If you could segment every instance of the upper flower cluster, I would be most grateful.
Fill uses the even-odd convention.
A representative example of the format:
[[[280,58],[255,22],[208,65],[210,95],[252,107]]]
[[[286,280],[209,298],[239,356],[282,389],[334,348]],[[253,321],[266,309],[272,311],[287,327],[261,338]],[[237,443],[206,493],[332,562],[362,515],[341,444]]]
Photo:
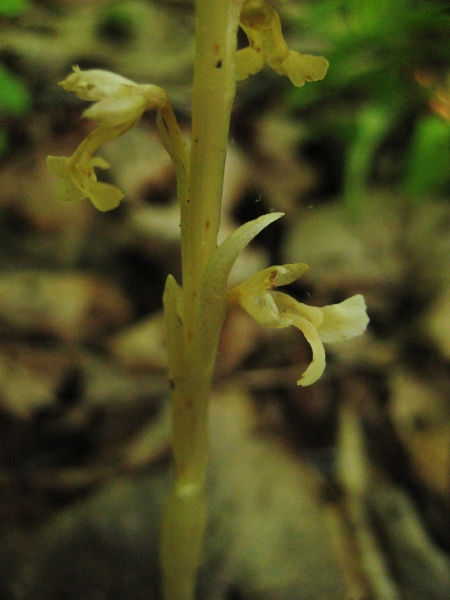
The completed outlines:
[[[306,305],[297,301],[287,294],[273,290],[277,287],[290,284],[301,276],[308,268],[303,262],[279,266],[274,266],[263,270],[228,292],[228,305],[239,305],[260,324],[270,327],[281,328],[293,325],[302,332],[312,349],[312,361],[297,383],[303,386],[309,385],[320,379],[325,367],[325,354],[323,343],[334,343],[344,341],[362,334],[365,330],[369,321],[363,296],[355,295],[338,304],[325,306],[321,308]]]
[[[88,196],[96,208],[102,211],[107,211],[117,207],[124,195],[117,187],[97,180],[95,167],[108,168],[109,164],[102,158],[93,156],[94,152],[103,144],[121,135],[136,125],[146,110],[160,110],[168,104],[167,94],[162,88],[152,85],[140,85],[116,74],[102,70],[91,70],[83,71],[75,66],[72,74],[59,84],[67,91],[73,92],[82,99],[96,103],[83,112],[83,116],[98,123],[98,127],[89,134],[70,158],[65,157],[47,156],[47,167],[61,179],[58,190],[58,195],[61,200],[74,201]]]
[[[240,19],[240,25],[247,35],[249,42],[249,47],[239,50],[236,54],[236,79],[241,80],[260,71],[266,63],[281,75],[286,75],[296,87],[301,87],[307,82],[320,80],[325,77],[328,67],[328,61],[323,57],[303,54],[289,50],[283,37],[279,16],[275,9],[263,0],[245,0],[242,7]]]

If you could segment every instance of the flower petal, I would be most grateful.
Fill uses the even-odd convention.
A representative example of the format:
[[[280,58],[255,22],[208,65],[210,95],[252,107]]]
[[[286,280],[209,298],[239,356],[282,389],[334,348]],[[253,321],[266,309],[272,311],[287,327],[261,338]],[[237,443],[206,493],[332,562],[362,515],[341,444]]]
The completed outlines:
[[[117,74],[104,70],[96,69],[86,70],[82,70],[77,66],[73,66],[73,72],[67,78],[59,83],[64,90],[75,93],[79,98],[90,101],[99,101],[105,98],[118,95],[124,87],[137,87],[137,84]]]
[[[289,51],[285,59],[280,62],[276,61],[271,61],[269,57],[267,63],[281,75],[287,75],[295,87],[302,87],[307,82],[311,82],[321,80],[325,78],[329,64],[325,57],[303,54],[293,51]]]
[[[104,169],[108,169],[110,168],[110,164],[104,159],[102,157],[96,156],[97,157],[93,157],[90,161],[90,165],[93,169],[93,167],[98,167]]]
[[[47,156],[47,161],[46,159],[48,169],[60,178],[56,194],[61,201],[78,201],[85,197],[85,195],[74,183],[71,177],[69,162],[69,159],[65,157]]]
[[[318,333],[321,340],[325,343],[334,343],[344,341],[360,335],[364,332],[369,321],[366,311],[366,305],[362,295],[358,294],[351,297],[338,304],[326,306],[321,308],[323,315],[323,321],[318,328]]]
[[[290,313],[307,318],[312,324],[316,328],[320,326],[323,320],[323,316],[322,309],[317,307],[307,305],[299,302],[287,294],[282,292],[274,291],[272,293],[280,313]]]
[[[273,266],[265,269],[250,277],[242,283],[227,292],[227,301],[229,306],[239,305],[245,310],[258,322],[267,326],[276,327],[283,327],[287,325],[274,324],[280,320],[279,310],[275,303],[274,298],[267,291],[279,286],[288,285],[297,279],[308,270],[308,266],[303,263],[296,263],[279,266]]]
[[[107,98],[95,103],[83,112],[83,116],[104,126],[112,127],[119,127],[125,129],[131,129],[141,118],[147,107],[147,100],[144,95],[137,90],[132,90],[133,93],[122,94],[121,96]]]
[[[61,179],[58,183],[56,194],[58,199],[64,202],[73,202],[81,200],[85,197],[84,193],[78,189],[71,179]]]
[[[47,158],[47,165],[50,171],[57,175],[60,179],[57,191],[58,198],[63,201],[76,201],[86,197],[89,197],[96,208],[101,211],[108,211],[117,207],[125,195],[116,187],[108,183],[98,182],[93,167],[108,168],[109,164],[99,156],[86,161],[87,165],[82,166],[74,162],[72,158],[49,156]]]
[[[269,267],[261,271],[250,277],[237,287],[243,293],[253,289],[271,289],[289,284],[301,277],[308,269],[307,265],[303,263],[295,263],[291,264],[279,265]]]
[[[124,196],[123,192],[114,185],[90,179],[85,181],[84,189],[86,197],[89,197],[94,206],[99,210],[103,212],[109,211],[117,208]]]
[[[245,79],[250,75],[254,75],[263,69],[265,61],[263,53],[252,46],[238,50],[235,56],[235,76],[237,82]]]
[[[71,178],[69,162],[67,157],[53,156],[47,156],[46,163],[49,170],[56,175],[61,178]]]
[[[280,328],[286,327],[292,325],[292,320],[281,316],[273,296],[273,293],[267,290],[256,290],[242,294],[239,301],[240,306],[258,323],[267,327]]]
[[[311,385],[321,377],[324,371],[326,362],[324,347],[316,329],[306,318],[290,313],[289,313],[288,317],[292,318],[292,324],[300,330],[311,347],[312,353],[312,360],[309,366],[297,382],[298,385],[305,386]]]

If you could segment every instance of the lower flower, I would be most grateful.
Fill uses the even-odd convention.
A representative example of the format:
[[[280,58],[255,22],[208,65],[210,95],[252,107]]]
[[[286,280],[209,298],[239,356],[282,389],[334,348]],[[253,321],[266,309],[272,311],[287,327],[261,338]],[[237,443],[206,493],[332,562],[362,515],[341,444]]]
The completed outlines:
[[[296,383],[305,386],[312,384],[320,378],[325,368],[325,351],[322,343],[335,343],[344,341],[360,335],[364,332],[369,321],[363,296],[359,294],[351,297],[338,304],[316,307],[306,305],[297,301],[287,294],[273,290],[278,286],[290,284],[308,269],[303,263],[271,267],[262,271],[228,292],[228,306],[239,305],[257,322],[268,327],[281,328],[293,325],[303,333],[312,350],[312,362]]]

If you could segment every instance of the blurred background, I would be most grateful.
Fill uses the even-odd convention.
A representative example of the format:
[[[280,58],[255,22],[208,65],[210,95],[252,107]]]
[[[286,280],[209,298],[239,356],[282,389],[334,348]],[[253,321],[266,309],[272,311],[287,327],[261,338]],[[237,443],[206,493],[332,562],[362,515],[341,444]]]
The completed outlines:
[[[197,598],[207,600],[446,600],[450,591],[450,3],[443,0],[304,0],[280,4],[275,1],[290,49],[325,56],[331,64],[326,79],[298,89],[268,69],[237,85],[225,179],[221,239],[240,224],[273,210],[287,213],[259,236],[233,269],[231,286],[270,264],[306,261],[310,268],[288,291],[300,301],[322,306],[362,292],[372,321],[363,337],[327,348],[327,368],[323,378],[309,389],[294,384],[310,360],[309,347],[294,330],[263,330],[241,311],[230,311],[221,338],[211,410],[212,448],[209,525]],[[112,70],[137,82],[161,85],[168,91],[185,135],[189,139],[194,13],[190,0],[0,0],[0,600],[88,600],[160,597],[157,553],[160,510],[170,479],[170,438],[166,350],[161,298],[165,279],[170,272],[179,279],[179,216],[173,167],[155,132],[154,114],[147,113],[135,129],[100,150],[112,168],[97,174],[125,192],[123,204],[111,213],[98,213],[88,201],[61,203],[56,198],[57,181],[44,165],[47,154],[70,156],[94,125],[79,118],[87,104],[56,86],[75,66]]]

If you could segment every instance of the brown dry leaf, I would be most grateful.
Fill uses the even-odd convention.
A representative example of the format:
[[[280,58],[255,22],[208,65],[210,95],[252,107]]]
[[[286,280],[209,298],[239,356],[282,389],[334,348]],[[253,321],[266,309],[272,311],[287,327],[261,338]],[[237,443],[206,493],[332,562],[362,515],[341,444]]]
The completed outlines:
[[[326,522],[321,480],[306,465],[274,439],[261,435],[250,397],[243,390],[227,388],[215,396],[211,404],[212,457],[208,489],[209,523],[206,531],[204,557],[199,580],[202,598],[227,598],[233,589],[246,598],[261,598],[310,600],[325,597],[329,600],[340,600],[343,596],[340,573],[332,550]],[[151,593],[159,576],[157,561],[158,534],[162,505],[171,479],[167,464],[159,464],[143,473],[129,477],[122,476],[52,518],[29,540],[24,559],[14,579],[14,589],[22,589],[23,597],[55,600],[67,591],[81,598],[108,594],[118,598],[157,598]]]
[[[176,187],[173,163],[163,146],[157,133],[154,113],[149,115],[146,120],[139,123],[125,135],[121,136],[102,147],[101,153],[110,165],[117,185],[124,193],[128,201],[143,203],[151,203],[153,194],[155,200],[155,204],[160,206],[176,200]]]
[[[298,149],[305,137],[304,129],[298,121],[276,113],[264,113],[255,124],[255,146],[248,173],[248,185],[260,190],[262,195],[270,200],[270,206],[271,210],[286,212],[288,216],[294,211],[303,197],[318,184],[318,176],[316,170],[305,161],[298,158]]]
[[[119,363],[131,369],[160,370],[167,370],[168,362],[164,316],[163,312],[159,312],[126,328],[110,338],[108,342],[108,347],[113,355]]]
[[[14,27],[4,26],[0,37],[0,50],[6,49],[14,52],[21,57],[21,69],[33,81],[39,73],[41,86],[45,81],[54,84],[65,76],[72,65],[94,56],[96,64],[108,68],[114,65],[114,70],[131,79],[170,88],[172,102],[185,104],[187,92],[190,86],[193,51],[193,10],[189,7],[183,9],[140,0],[127,0],[120,3],[122,18],[130,24],[122,37],[109,34],[105,22],[114,22],[110,2],[102,1],[88,2],[72,6],[66,4],[64,11],[50,11],[35,5],[17,20]]]
[[[26,250],[26,255],[32,260],[41,261],[63,267],[71,266],[78,261],[88,229],[92,224],[95,214],[93,209],[83,202],[71,203],[63,203],[56,199],[57,180],[48,170],[45,163],[46,145],[44,140],[38,150],[26,156],[21,156],[4,164],[0,170],[0,201],[3,214],[2,230],[5,228],[5,214],[21,224],[22,234],[20,240],[10,242],[22,245],[17,249],[22,255]],[[6,236],[11,234],[6,230]]]
[[[283,256],[284,262],[302,261],[307,263],[310,268],[304,278],[317,284],[324,296],[335,295],[338,290],[341,294],[363,293],[370,308],[385,307],[391,293],[402,285],[407,268],[398,252],[399,237],[403,229],[403,216],[397,202],[388,196],[371,197],[359,215],[350,212],[342,202],[335,202],[316,208],[312,206],[308,209],[304,208],[290,216],[289,230],[286,237]]]
[[[429,299],[450,285],[450,208],[447,201],[434,201],[428,199],[415,206],[409,206],[409,213],[410,221],[406,231],[407,255],[410,259],[416,273],[417,294],[424,298]]]
[[[437,347],[439,351],[446,360],[450,360],[450,287],[446,287],[443,291],[431,304],[423,321],[423,334]]]
[[[64,374],[71,366],[71,356],[67,353],[62,353],[57,350],[32,347],[16,343],[0,348],[0,406],[9,413],[22,418],[29,418],[35,409],[51,406],[55,401],[57,389]]]
[[[414,471],[419,480],[425,484],[431,494],[436,494],[444,499],[449,497],[450,491],[450,407],[446,398],[429,379],[421,378],[403,369],[396,369],[390,378],[390,395],[389,409],[392,421],[400,439],[409,454]]]
[[[401,599],[414,600],[447,600],[450,587],[450,562],[446,553],[435,543],[423,521],[422,516],[414,503],[405,490],[382,480],[377,482],[370,490],[368,498],[372,519],[377,523],[377,529],[382,538],[382,547],[397,581]],[[386,596],[382,595],[378,600],[386,600]]]
[[[257,342],[260,336],[260,326],[252,319],[241,308],[234,308],[228,312],[225,321],[221,334],[219,346],[219,355],[217,363],[216,370],[221,376],[234,372],[256,348]]]
[[[67,341],[99,340],[102,335],[119,327],[128,321],[132,313],[131,305],[120,289],[111,283],[94,276],[77,273],[62,273],[28,270],[0,274],[0,320],[3,331],[21,336],[38,335],[48,336]]]

